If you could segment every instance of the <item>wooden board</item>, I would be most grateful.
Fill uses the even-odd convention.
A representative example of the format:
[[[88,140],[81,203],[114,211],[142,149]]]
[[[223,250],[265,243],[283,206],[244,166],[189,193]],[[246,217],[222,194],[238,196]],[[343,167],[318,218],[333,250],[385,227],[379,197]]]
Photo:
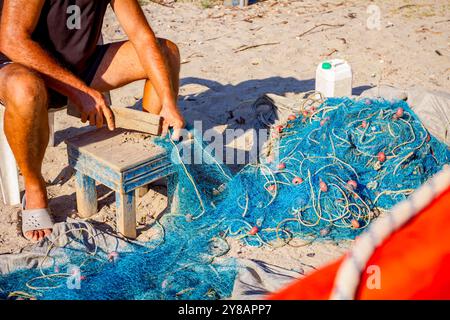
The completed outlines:
[[[162,130],[162,124],[163,120],[161,116],[125,107],[119,107],[109,106],[113,112],[115,120],[116,127],[148,133],[154,135],[160,135]],[[76,108],[73,104],[69,104],[67,111],[68,115],[76,117],[81,118],[81,114]]]
[[[153,143],[150,135],[136,132],[132,132],[122,129],[118,129],[111,131],[104,128],[91,131],[67,140],[66,142],[70,148],[74,148],[91,157],[117,172],[123,172],[130,168],[132,168],[155,159],[166,157],[166,150],[163,148]]]

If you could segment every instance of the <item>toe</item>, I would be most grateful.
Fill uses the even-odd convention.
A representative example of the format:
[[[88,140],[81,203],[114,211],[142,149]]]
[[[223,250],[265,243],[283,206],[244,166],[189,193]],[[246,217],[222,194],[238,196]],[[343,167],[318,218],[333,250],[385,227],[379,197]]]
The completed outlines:
[[[45,229],[44,231],[44,235],[45,237],[49,236],[52,232],[52,230],[50,229]]]
[[[44,231],[42,230],[38,230],[38,239],[39,241],[43,239],[44,237]]]
[[[34,231],[29,231],[25,233],[25,237],[28,239],[32,239],[34,234]]]
[[[38,241],[39,237],[38,239],[39,236],[37,231],[33,231],[32,241],[33,240],[34,241]]]

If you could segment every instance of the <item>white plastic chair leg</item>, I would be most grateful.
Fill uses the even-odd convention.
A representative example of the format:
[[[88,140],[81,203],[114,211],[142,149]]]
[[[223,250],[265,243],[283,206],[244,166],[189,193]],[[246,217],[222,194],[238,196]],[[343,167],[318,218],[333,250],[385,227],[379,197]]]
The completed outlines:
[[[53,147],[55,146],[54,133],[55,135],[54,120],[55,113],[53,112],[49,112],[48,114],[49,132],[49,141],[48,145],[49,147]]]
[[[20,190],[19,185],[18,172],[16,162],[14,156],[5,136],[4,131],[4,107],[0,104],[0,180],[2,195],[3,200],[5,204],[10,205],[15,205],[20,203]]]

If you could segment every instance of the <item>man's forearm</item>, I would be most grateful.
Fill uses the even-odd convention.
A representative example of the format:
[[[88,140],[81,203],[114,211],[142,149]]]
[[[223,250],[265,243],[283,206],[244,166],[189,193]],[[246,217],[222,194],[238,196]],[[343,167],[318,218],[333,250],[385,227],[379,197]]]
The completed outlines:
[[[45,79],[48,86],[74,100],[78,97],[80,93],[85,93],[88,88],[86,84],[72,73],[60,65],[37,43],[30,39],[24,39],[14,43],[14,47],[5,46],[7,47],[2,49],[4,54],[8,56],[12,61],[21,64],[39,72]]]
[[[116,14],[129,39],[135,48],[145,72],[153,85],[159,97],[164,108],[176,108],[176,97],[170,77],[169,68],[166,60],[162,52],[157,39],[153,31],[147,21],[138,1],[134,0],[113,0],[111,3]]]

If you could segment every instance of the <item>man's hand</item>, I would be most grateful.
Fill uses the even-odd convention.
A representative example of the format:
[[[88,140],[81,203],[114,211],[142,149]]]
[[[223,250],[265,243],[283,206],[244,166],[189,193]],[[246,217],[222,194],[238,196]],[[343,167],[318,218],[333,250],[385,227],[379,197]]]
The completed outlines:
[[[99,128],[103,127],[104,119],[106,119],[107,125],[110,131],[115,130],[115,125],[114,116],[110,108],[107,104],[103,95],[99,92],[91,88],[87,88],[86,92],[80,92],[73,101],[78,108],[81,113],[81,120],[84,124],[88,119],[90,125]]]
[[[162,135],[164,136],[168,133],[169,127],[172,127],[173,129],[172,139],[176,141],[180,140],[181,133],[181,129],[185,126],[185,121],[179,111],[177,107],[163,107],[160,114],[163,118],[163,126]]]

